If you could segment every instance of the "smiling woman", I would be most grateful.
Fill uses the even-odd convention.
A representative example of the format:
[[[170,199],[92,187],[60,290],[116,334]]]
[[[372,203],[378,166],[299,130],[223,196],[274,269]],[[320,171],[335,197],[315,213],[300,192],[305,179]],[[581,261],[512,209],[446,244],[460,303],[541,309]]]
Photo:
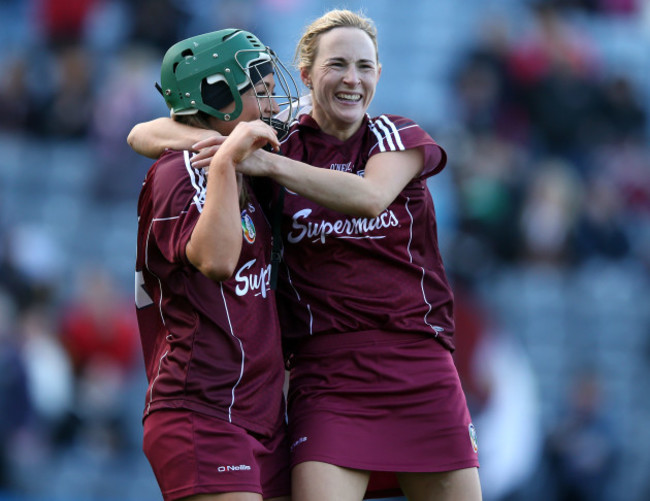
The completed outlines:
[[[381,67],[376,58],[377,51],[374,39],[365,31],[350,26],[325,32],[317,39],[319,48],[313,59],[303,58],[300,74],[305,85],[311,89],[313,100],[320,105],[315,107],[312,115],[324,132],[344,141],[358,129],[365,115],[366,110],[373,99],[381,71]]]

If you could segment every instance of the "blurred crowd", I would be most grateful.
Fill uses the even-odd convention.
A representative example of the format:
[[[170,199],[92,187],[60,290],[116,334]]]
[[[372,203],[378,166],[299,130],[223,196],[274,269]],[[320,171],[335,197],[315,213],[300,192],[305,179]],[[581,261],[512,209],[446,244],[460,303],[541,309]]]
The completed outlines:
[[[632,270],[647,304],[650,284],[650,56],[644,69],[613,67],[588,28],[610,21],[631,29],[649,18],[650,4],[641,0],[509,0],[526,18],[481,15],[480,30],[461,48],[446,77],[454,114],[442,123],[427,123],[427,116],[416,117],[446,149],[451,160],[442,180],[432,179],[447,267],[456,292],[459,339],[457,361],[479,433],[485,433],[484,483],[487,501],[532,500],[531,485],[541,492],[539,499],[642,501],[650,492],[650,486],[639,485],[633,496],[612,497],[612,486],[620,484],[623,447],[607,414],[603,370],[594,363],[569,370],[551,420],[540,417],[539,368],[527,361],[526,344],[497,311],[490,287],[515,270],[541,270],[542,279],[558,275],[574,277],[587,268],[594,277],[610,265]],[[157,490],[140,450],[140,415],[145,385],[131,291],[116,271],[93,255],[69,255],[38,232],[21,231],[21,209],[0,201],[0,384],[0,499],[158,499]],[[164,112],[153,87],[162,53],[176,40],[217,27],[234,26],[252,30],[265,40],[264,12],[282,14],[305,6],[297,0],[28,0],[0,0],[1,19],[0,134],[6,145],[19,140],[30,149],[54,144],[79,145],[90,149],[92,164],[80,166],[91,173],[86,188],[94,210],[128,206],[133,212],[144,172],[151,161],[134,156],[124,140],[133,124]],[[527,454],[505,457],[508,435],[519,427],[528,440]],[[21,165],[21,154],[7,157],[0,159],[0,177],[11,171],[47,169],[48,165]],[[650,324],[647,316],[638,320],[644,332],[639,356],[650,366]],[[38,182],[26,203],[39,204]],[[381,29],[386,20],[364,5]],[[637,42],[650,55],[650,36]],[[520,310],[515,297],[508,296],[509,309]],[[333,5],[316,1],[315,14]],[[619,317],[611,325],[627,325]],[[634,455],[628,462],[648,460]]]

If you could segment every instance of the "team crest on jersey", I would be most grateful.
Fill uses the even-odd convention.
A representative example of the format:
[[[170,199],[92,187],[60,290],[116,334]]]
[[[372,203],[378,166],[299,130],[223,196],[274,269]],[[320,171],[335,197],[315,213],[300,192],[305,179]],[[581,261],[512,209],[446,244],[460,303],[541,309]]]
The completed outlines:
[[[478,451],[478,446],[477,433],[475,428],[473,424],[471,423],[470,423],[468,428],[471,444],[474,451],[476,454]]]
[[[246,211],[242,211],[241,216],[242,228],[244,237],[247,242],[252,244],[255,240],[256,236],[256,230],[252,219]]]

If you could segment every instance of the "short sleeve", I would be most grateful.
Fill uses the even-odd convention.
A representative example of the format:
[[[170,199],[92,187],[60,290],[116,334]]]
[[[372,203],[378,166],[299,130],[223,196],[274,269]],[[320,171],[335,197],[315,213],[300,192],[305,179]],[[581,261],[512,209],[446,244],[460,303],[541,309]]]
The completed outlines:
[[[415,148],[420,148],[424,155],[424,167],[420,177],[425,178],[439,173],[446,166],[447,156],[443,148],[436,143],[431,136],[412,120],[404,117],[393,115],[381,115],[370,120],[369,127],[373,135],[374,144],[370,145],[369,158],[375,154],[392,151],[402,151]]]
[[[191,168],[187,152],[170,152],[164,154],[159,161],[154,182],[152,199],[153,207],[153,217],[151,227],[152,236],[159,250],[168,261],[190,265],[185,250],[203,207],[205,199],[206,178],[202,169]]]

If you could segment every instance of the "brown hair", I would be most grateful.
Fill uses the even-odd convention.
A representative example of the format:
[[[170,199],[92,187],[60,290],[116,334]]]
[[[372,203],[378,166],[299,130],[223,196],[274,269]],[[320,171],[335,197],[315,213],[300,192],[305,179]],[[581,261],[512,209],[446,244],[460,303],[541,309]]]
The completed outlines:
[[[298,69],[311,69],[317,54],[319,36],[335,28],[342,27],[358,28],[365,32],[371,39],[375,47],[376,58],[378,62],[378,54],[377,31],[373,21],[359,12],[357,13],[347,10],[339,10],[335,9],[329,11],[306,27],[302,36],[298,43],[294,58],[294,62]]]
[[[178,122],[198,128],[213,130],[213,128],[210,124],[210,115],[199,110],[197,113],[189,115],[173,115],[173,119]],[[242,176],[238,175],[239,199],[239,203],[240,209],[243,209],[250,200],[250,197],[246,186],[243,182]]]

